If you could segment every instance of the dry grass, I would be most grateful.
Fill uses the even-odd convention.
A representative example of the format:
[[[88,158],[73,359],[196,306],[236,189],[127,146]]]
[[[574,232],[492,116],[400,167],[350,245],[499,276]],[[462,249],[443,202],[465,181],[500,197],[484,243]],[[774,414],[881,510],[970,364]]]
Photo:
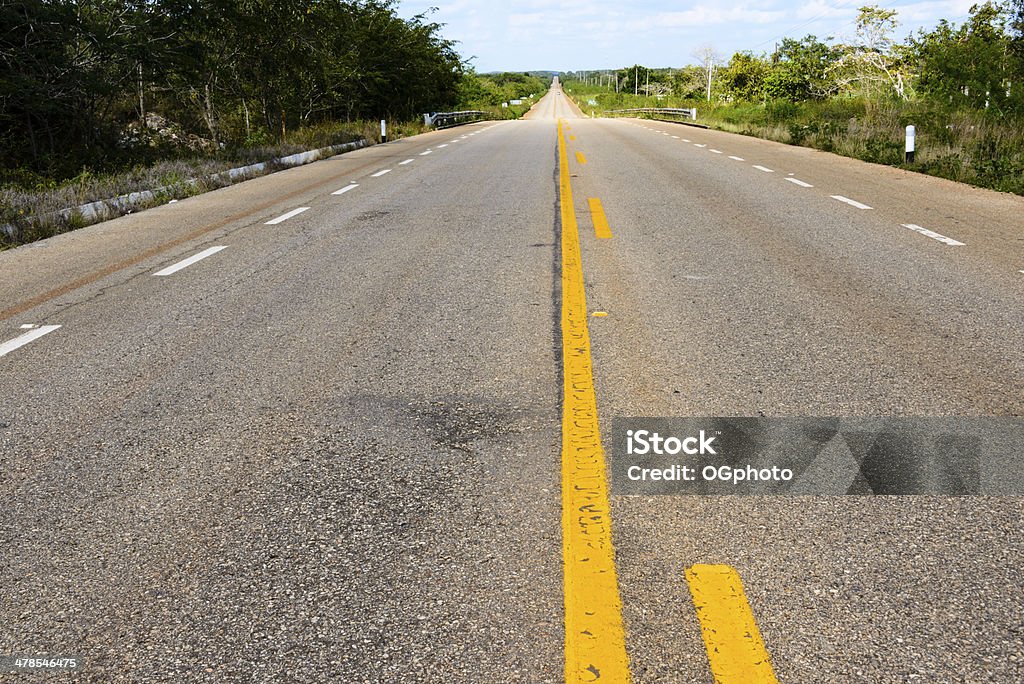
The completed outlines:
[[[947,111],[931,108],[923,103],[890,103],[872,106],[857,100],[787,104],[772,113],[772,105],[727,105],[705,110],[704,121],[720,129],[823,150],[850,157],[904,168],[982,187],[1024,195],[1024,124],[991,113],[971,111]],[[909,123],[917,128],[915,161],[911,165],[904,162],[905,129]]]
[[[77,176],[60,182],[22,170],[0,170],[0,226],[8,224],[13,227],[13,236],[0,229],[0,250],[82,227],[85,223],[80,216],[61,217],[60,212],[93,202],[102,201],[137,192],[161,189],[155,198],[135,204],[131,210],[137,210],[216,189],[232,182],[218,174],[229,169],[270,161],[266,174],[279,169],[273,162],[277,158],[361,139],[374,143],[379,142],[379,122],[356,122],[312,127],[293,132],[284,144],[258,145],[225,151],[206,157],[184,157],[135,166],[108,173],[101,173],[85,170]],[[389,138],[395,139],[423,132],[422,122],[389,124]]]
[[[1024,195],[1024,121],[992,111],[952,110],[926,102],[870,101],[845,97],[805,102],[771,101],[764,103],[709,103],[668,97],[660,100],[628,93],[615,93],[574,82],[569,85],[580,99],[595,98],[598,103],[597,111],[642,107],[697,107],[699,121],[718,129],[796,145],[801,145],[871,162],[886,164],[987,188]],[[905,126],[915,124],[917,131],[917,152],[914,164],[904,164]]]

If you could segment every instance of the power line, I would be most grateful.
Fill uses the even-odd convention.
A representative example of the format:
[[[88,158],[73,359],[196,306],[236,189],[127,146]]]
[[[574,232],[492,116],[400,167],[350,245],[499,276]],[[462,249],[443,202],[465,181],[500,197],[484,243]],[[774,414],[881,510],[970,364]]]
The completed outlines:
[[[825,17],[830,11],[847,8],[851,3],[866,2],[866,0],[841,0],[833,6],[828,6],[827,10],[802,23],[792,26],[779,35],[753,46],[749,51],[754,51],[762,46],[773,43],[791,34],[792,32],[810,25]],[[835,31],[828,31],[831,33],[844,29],[855,24],[858,19],[854,19],[846,21],[836,27]],[[970,13],[948,20],[951,24],[970,17]],[[899,11],[896,6],[883,6],[879,5],[880,8]]]
[[[781,34],[753,46],[750,50],[755,50],[760,47],[774,42],[785,37],[794,31],[808,26],[829,14],[829,12],[843,8],[844,5],[848,5],[852,2],[861,2],[865,0],[841,0],[834,6],[828,6],[825,11],[800,24],[795,25],[788,28]]]

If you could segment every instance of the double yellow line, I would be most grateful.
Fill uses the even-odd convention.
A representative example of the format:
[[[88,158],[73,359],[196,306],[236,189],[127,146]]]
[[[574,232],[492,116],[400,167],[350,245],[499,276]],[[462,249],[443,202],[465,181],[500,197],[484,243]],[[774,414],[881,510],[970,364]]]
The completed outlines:
[[[561,275],[562,299],[561,319],[564,393],[562,432],[562,510],[565,616],[565,679],[568,684],[587,682],[630,682],[630,676],[612,541],[607,478],[598,422],[578,227],[572,194],[568,156],[562,120],[558,123],[562,271]]]
[[[562,509],[565,621],[565,679],[568,684],[588,682],[627,683],[631,681],[614,556],[607,475],[600,434],[591,353],[578,226],[573,198],[564,123],[559,119],[558,132],[561,250],[563,393],[562,446]],[[738,573],[728,565],[693,565],[686,573],[708,655],[710,668],[716,684],[778,684]],[[612,237],[600,200],[592,197],[589,203],[598,239]],[[585,163],[582,153],[577,153],[578,162]]]

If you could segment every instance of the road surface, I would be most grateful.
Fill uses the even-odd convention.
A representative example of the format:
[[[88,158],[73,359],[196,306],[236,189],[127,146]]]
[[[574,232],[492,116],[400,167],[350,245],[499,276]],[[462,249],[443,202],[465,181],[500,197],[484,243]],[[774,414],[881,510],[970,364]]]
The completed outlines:
[[[589,330],[594,395],[602,427],[616,416],[1024,415],[1024,236],[1020,222],[1024,200],[800,148],[669,123],[586,118],[556,85],[523,121],[489,122],[395,141],[195,197],[0,254],[0,545],[0,654],[79,655],[86,665],[58,680],[90,682],[559,682],[565,677],[562,492],[564,321],[567,222],[577,222],[583,289]],[[712,682],[708,656],[685,571],[698,563],[735,567],[779,682],[1024,682],[1024,505],[1019,497],[723,498],[611,497],[611,535],[629,674],[635,682]],[[591,209],[598,198],[608,225]]]

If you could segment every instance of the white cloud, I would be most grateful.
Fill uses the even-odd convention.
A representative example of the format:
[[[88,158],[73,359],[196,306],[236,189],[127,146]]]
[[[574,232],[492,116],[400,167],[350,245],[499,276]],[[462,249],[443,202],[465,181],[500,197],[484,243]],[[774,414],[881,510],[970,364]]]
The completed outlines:
[[[667,0],[518,0],[514,5],[470,0],[406,0],[398,10],[407,17],[436,5],[439,9],[429,19],[446,24],[445,36],[458,42],[461,53],[478,56],[477,67],[482,71],[498,70],[598,68],[640,63],[664,66],[683,64],[698,45],[710,44],[726,56],[740,50],[764,51],[782,36],[799,37],[811,33],[820,36],[851,34],[858,7],[877,0],[767,0],[755,4],[747,0],[694,0],[678,2]],[[922,0],[897,7],[903,36],[921,27],[931,28],[943,17],[960,20],[977,0]]]

